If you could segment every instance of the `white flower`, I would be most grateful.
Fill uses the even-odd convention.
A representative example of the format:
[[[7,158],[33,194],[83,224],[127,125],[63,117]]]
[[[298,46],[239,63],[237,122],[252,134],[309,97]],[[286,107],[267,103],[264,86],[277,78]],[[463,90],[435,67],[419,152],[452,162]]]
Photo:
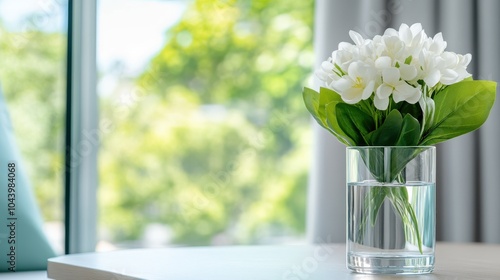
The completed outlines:
[[[407,101],[408,103],[415,104],[420,98],[421,94],[420,90],[410,85],[404,80],[401,79],[401,72],[399,68],[394,67],[390,67],[382,70],[382,75],[383,83],[377,88],[376,93],[376,99],[374,99],[374,104],[377,109],[382,110],[386,110],[389,102],[389,98],[391,94],[395,102]]]
[[[441,55],[442,61],[440,67],[441,73],[440,82],[445,85],[450,85],[458,82],[472,75],[466,71],[466,67],[467,67],[471,60],[471,54],[466,54],[465,56],[456,54],[451,52],[443,52]]]
[[[319,68],[315,73],[318,78],[323,81],[324,81],[327,87],[331,87],[331,83],[337,80],[341,77],[332,70],[336,67],[331,63],[332,59],[330,58],[326,61],[322,62],[320,70]]]
[[[422,28],[421,23],[417,23],[409,27],[408,25],[404,24],[401,25],[399,31],[399,36],[400,40],[404,43],[407,50],[408,55],[418,55],[422,48],[424,43],[427,39],[427,36]]]
[[[461,55],[451,52],[444,52],[438,55],[424,51],[421,56],[420,59],[423,71],[422,77],[427,86],[431,88],[435,87],[439,83],[446,85],[450,85],[461,81],[466,78],[472,76],[466,69],[471,60],[471,54]]]
[[[426,42],[425,43],[425,47],[427,51],[434,54],[439,55],[444,51],[447,45],[447,42],[443,40],[442,33],[440,32],[433,37],[435,38],[427,38]]]
[[[378,53],[378,55],[382,56],[386,56],[390,57],[395,60],[403,60],[403,61],[407,58],[405,57],[406,51],[405,46],[403,42],[396,36],[383,36],[381,42],[381,43],[383,47],[379,47],[378,50],[382,52]]]
[[[343,48],[339,48],[339,50],[333,52],[332,55],[332,62],[338,65],[342,70],[346,72],[350,63],[357,60],[357,51],[353,45],[350,46],[344,45]]]
[[[375,69],[369,65],[362,62],[354,62],[349,65],[347,75],[342,76],[340,79],[332,83],[333,89],[337,91],[341,96],[344,102],[349,104],[353,104],[357,103],[361,100],[365,100],[372,96],[375,86],[375,81],[377,77]]]
[[[403,23],[398,30],[391,28],[387,29],[382,36],[378,35],[371,39],[365,39],[358,33],[350,30],[349,35],[354,44],[345,42],[341,42],[328,60],[324,62],[316,73],[319,79],[325,82],[326,86],[338,92],[346,103],[353,104],[371,97],[376,108],[380,110],[386,110],[391,99],[396,103],[403,101],[414,104],[422,98],[422,91],[431,92],[437,87],[443,85],[450,85],[461,81],[471,75],[466,69],[471,60],[471,54],[462,55],[445,51],[447,44],[440,32],[432,38],[427,36],[420,23],[409,26]]]
[[[365,39],[358,33],[350,29],[349,34],[350,37],[357,46],[360,46],[365,44]]]

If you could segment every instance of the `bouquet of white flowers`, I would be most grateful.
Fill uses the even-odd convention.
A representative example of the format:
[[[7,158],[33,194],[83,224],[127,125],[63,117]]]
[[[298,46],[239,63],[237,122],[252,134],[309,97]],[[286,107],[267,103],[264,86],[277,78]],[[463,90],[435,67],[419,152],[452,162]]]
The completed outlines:
[[[376,36],[372,39],[365,39],[359,34],[353,31],[348,32],[355,44],[342,42],[327,61],[323,62],[316,74],[325,84],[325,88],[321,88],[319,93],[309,88],[304,89],[303,96],[307,108],[319,124],[331,132],[343,143],[349,146],[401,146],[432,145],[469,132],[479,128],[487,118],[495,98],[496,83],[489,81],[474,81],[466,69],[471,60],[471,54],[462,55],[445,51],[447,45],[440,32],[432,38],[427,36],[419,23],[410,26],[403,24],[398,31],[389,27],[382,36]]]
[[[409,26],[403,23],[398,30],[388,28],[382,36],[376,36],[372,39],[366,39],[354,31],[348,32],[354,44],[342,42],[316,73],[325,85],[318,92],[304,87],[303,97],[308,110],[320,125],[336,136],[339,141],[348,146],[426,146],[435,144],[475,130],[485,122],[494,103],[496,92],[496,83],[491,81],[474,81],[466,69],[471,60],[471,54],[461,55],[445,50],[447,45],[440,32],[432,38],[427,36],[419,23]],[[422,253],[422,245],[419,227],[414,210],[408,198],[403,171],[407,163],[417,156],[423,149],[402,149],[406,154],[388,156],[379,149],[360,149],[363,160],[374,178],[381,183],[381,187],[373,188],[366,200],[365,207],[374,213],[366,214],[359,227],[362,231],[367,227],[369,215],[373,220],[385,199],[391,201],[408,230],[407,234],[413,236],[418,242],[418,248]],[[383,186],[394,182],[404,187],[387,187]]]

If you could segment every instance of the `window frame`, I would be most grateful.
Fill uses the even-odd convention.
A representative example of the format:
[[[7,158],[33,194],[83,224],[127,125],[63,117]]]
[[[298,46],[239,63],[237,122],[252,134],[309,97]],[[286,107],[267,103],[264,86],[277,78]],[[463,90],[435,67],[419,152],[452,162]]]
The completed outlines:
[[[97,0],[68,0],[67,80],[66,91],[66,112],[64,189],[65,225],[65,254],[95,251],[97,236],[97,187],[98,183],[97,162],[97,154],[100,132],[98,124],[98,112],[96,50]]]

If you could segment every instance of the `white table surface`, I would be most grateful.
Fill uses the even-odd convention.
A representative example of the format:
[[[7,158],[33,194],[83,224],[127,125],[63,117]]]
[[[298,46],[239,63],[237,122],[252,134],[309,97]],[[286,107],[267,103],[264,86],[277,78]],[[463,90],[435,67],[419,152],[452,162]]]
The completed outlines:
[[[94,253],[69,255],[48,259],[48,278],[59,280],[67,279],[78,280],[144,279],[185,280],[197,279],[212,280],[276,280],[280,279],[293,280],[306,279],[331,280],[354,279],[358,280],[383,279],[500,279],[500,245],[438,243],[436,250],[436,267],[433,273],[419,276],[367,275],[351,273],[345,266],[345,245],[341,244],[278,246],[197,247],[185,248],[141,249],[117,251],[104,253]]]
[[[0,279],[4,280],[44,280],[48,279],[47,276],[47,272],[45,271],[24,271],[22,272],[0,272]]]

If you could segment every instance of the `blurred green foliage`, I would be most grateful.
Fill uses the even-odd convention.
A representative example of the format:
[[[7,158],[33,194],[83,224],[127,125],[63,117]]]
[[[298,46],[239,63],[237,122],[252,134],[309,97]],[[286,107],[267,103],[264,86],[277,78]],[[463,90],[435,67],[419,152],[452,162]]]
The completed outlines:
[[[173,234],[173,242],[178,244],[199,245],[223,243],[238,244],[272,242],[274,238],[303,235],[305,228],[305,212],[307,177],[309,157],[309,119],[301,98],[300,92],[312,69],[312,25],[313,1],[285,0],[231,1],[197,0],[192,2],[180,22],[167,32],[168,40],[162,50],[152,59],[148,68],[137,80],[130,81],[130,90],[102,98],[101,107],[102,117],[115,125],[112,133],[104,136],[100,156],[100,194],[101,226],[112,241],[139,240],[147,223],[168,224]]]
[[[1,57],[0,78],[0,86],[7,102],[17,142],[24,159],[23,164],[27,169],[45,219],[51,221],[61,221],[63,217],[62,195],[63,163],[63,141],[65,89],[66,37],[59,33],[50,33],[27,29],[19,31],[8,31],[0,22],[0,53]]]
[[[149,224],[168,225],[172,233],[172,243],[188,245],[268,243],[278,238],[304,235],[306,191],[310,141],[309,117],[301,98],[302,87],[311,73],[313,59],[312,46],[313,1],[287,0],[193,0],[180,22],[166,33],[167,43],[153,59],[142,75],[122,80],[116,91],[100,95],[100,119],[111,125],[111,132],[102,134],[99,155],[99,218],[101,238],[114,244],[144,239],[144,231]],[[46,220],[62,220],[62,173],[66,37],[60,34],[32,31],[10,32],[0,27],[0,51],[3,62],[0,68],[0,81],[8,101],[17,136]]]

